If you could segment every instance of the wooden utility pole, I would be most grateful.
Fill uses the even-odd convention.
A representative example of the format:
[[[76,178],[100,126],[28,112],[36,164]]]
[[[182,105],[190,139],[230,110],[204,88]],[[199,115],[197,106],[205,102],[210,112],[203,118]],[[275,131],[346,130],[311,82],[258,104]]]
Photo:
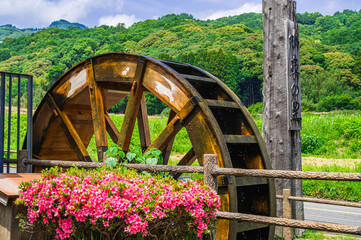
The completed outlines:
[[[298,26],[296,22],[296,2],[291,0],[263,0],[263,37],[264,45],[263,54],[264,58],[263,67],[263,93],[264,97],[263,104],[263,133],[267,148],[269,152],[273,168],[279,170],[302,170],[300,129],[301,130],[300,80],[299,69],[299,37]],[[284,189],[291,189],[291,195],[296,196],[302,196],[302,180],[288,180],[276,179],[276,192],[281,195]],[[303,202],[292,201],[292,218],[297,219],[303,219]],[[277,212],[278,216],[282,216],[282,201],[277,201]],[[276,229],[276,235],[282,235],[281,231]]]

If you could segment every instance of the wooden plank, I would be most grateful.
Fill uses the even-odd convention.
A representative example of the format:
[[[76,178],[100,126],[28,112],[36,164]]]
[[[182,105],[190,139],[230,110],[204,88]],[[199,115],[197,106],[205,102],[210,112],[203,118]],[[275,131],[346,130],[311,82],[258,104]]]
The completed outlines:
[[[171,139],[180,131],[182,127],[188,125],[189,123],[198,112],[199,108],[197,107],[199,99],[198,101],[196,98],[191,98],[185,105],[176,115],[165,128],[151,145],[150,145],[146,151],[147,151],[153,148],[156,148],[162,151],[165,149]]]
[[[32,153],[34,154],[38,154],[44,142],[47,135],[49,129],[55,117],[51,110],[52,110],[48,103],[46,102],[43,103],[41,108],[37,111],[37,115],[41,117],[39,118],[34,118],[33,129],[33,149]]]
[[[131,81],[128,81],[124,82],[99,82],[98,85],[101,89],[108,89],[118,91],[130,92],[132,87],[133,82]]]
[[[257,185],[268,184],[268,179],[264,178],[246,177],[236,177],[236,186],[246,186]]]
[[[145,97],[144,92],[141,99],[140,107],[137,118],[139,132],[139,136],[142,150],[143,153],[151,144],[151,140],[149,126],[147,110],[146,105]]]
[[[9,198],[17,198],[19,195],[19,186],[22,182],[29,181],[36,179],[40,179],[42,174],[38,173],[18,173],[16,174],[0,174],[0,194]]]
[[[174,137],[170,139],[167,145],[162,154],[163,156],[163,164],[166,165],[168,164],[169,159],[174,142],[175,138],[175,135]],[[167,124],[169,124],[173,118],[174,118],[176,114],[175,112],[171,110],[168,119]]]
[[[250,222],[241,221],[237,223],[237,230],[238,232],[242,232],[264,228],[268,227],[268,225],[260,223],[256,223]]]
[[[143,95],[143,90],[142,83],[145,67],[145,58],[142,56],[140,56],[139,59],[131,91],[129,97],[122,126],[120,132],[120,136],[118,140],[118,144],[124,151],[128,151],[134,127],[135,122],[137,117],[141,102],[141,99]]]
[[[229,101],[222,101],[207,99],[205,99],[204,102],[210,107],[227,108],[237,108],[238,110],[239,106],[237,103]]]
[[[89,92],[91,109],[93,124],[95,138],[97,151],[98,161],[100,162],[105,161],[104,154],[108,147],[107,135],[106,128],[105,117],[104,113],[105,113],[103,98],[101,90],[97,84],[94,77],[94,71],[92,59],[90,58],[86,60],[87,66],[86,64],[87,74],[87,80],[89,88]]]
[[[256,144],[257,142],[255,136],[251,135],[224,135],[224,140],[225,138],[226,143],[238,144]]]
[[[117,128],[113,121],[112,120],[107,112],[105,112],[106,129],[112,140],[115,144],[117,144],[120,137],[120,133]]]
[[[193,96],[190,92],[189,88],[186,87],[187,82],[183,82],[178,80],[176,76],[171,72],[163,67],[154,62],[149,61],[147,64],[147,68],[144,75],[143,86],[147,89],[168,106],[173,110],[177,112],[184,106],[187,100]]]
[[[82,104],[72,103],[68,102],[66,105],[66,110],[67,112],[74,111],[81,111],[87,113],[91,111],[92,110],[90,105],[86,104]]]
[[[56,115],[59,116],[59,120],[61,127],[63,130],[65,134],[79,161],[86,161],[88,162],[92,161],[83,143],[75,129],[73,125],[68,117],[64,112],[60,110],[51,94],[49,93],[48,92],[48,97],[47,99],[48,103],[52,106]]]
[[[204,77],[197,76],[185,74],[181,74],[181,76],[182,76],[188,80],[191,80],[205,82],[213,83],[215,82],[212,78]]]

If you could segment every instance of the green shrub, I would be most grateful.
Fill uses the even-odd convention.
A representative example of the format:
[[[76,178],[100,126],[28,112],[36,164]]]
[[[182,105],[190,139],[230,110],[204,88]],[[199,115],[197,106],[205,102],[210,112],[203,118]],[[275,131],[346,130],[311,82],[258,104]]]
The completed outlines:
[[[335,96],[329,96],[324,98],[319,102],[318,107],[318,111],[330,111],[339,109],[342,110],[360,110],[361,108],[361,104],[360,100],[357,99],[350,96],[351,95],[345,94],[347,95]]]
[[[311,154],[315,152],[315,150],[319,149],[324,143],[325,142],[323,138],[316,134],[303,134],[301,135],[302,149],[302,153],[309,154]]]
[[[253,115],[258,114],[262,114],[263,108],[263,104],[262,102],[258,102],[258,103],[252,105],[248,107],[248,111]]]
[[[336,126],[336,130],[338,131],[341,136],[348,140],[353,138],[358,139],[360,139],[361,137],[361,118],[353,118],[349,119],[340,123],[340,124]]]

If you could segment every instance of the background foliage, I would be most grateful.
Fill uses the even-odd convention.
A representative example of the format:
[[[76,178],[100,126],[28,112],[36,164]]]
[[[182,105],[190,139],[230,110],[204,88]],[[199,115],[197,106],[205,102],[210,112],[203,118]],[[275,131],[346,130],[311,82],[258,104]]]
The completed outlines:
[[[35,105],[39,103],[45,93],[58,77],[76,63],[95,55],[108,52],[128,52],[145,55],[160,59],[186,62],[203,68],[221,79],[234,91],[247,106],[262,101],[262,64],[263,60],[262,31],[262,14],[249,13],[212,20],[202,21],[184,13],[179,15],[169,14],[158,19],[138,22],[126,29],[122,23],[114,27],[104,26],[89,28],[60,21],[55,22],[45,29],[20,30],[10,25],[0,26],[0,37],[4,40],[0,45],[0,70],[5,71],[32,74],[35,78]],[[361,12],[346,10],[330,16],[323,16],[318,13],[307,13],[298,14],[301,38],[301,66],[302,102],[304,111],[328,111],[336,109],[360,109],[361,83]],[[148,106],[149,114],[159,114],[166,107],[149,95],[146,99],[151,102]],[[113,112],[124,112],[125,103],[112,108]],[[32,35],[23,36],[25,32]]]

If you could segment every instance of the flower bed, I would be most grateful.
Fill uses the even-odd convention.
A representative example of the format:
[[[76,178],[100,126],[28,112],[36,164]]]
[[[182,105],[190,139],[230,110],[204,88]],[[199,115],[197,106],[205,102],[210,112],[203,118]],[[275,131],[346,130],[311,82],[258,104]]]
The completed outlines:
[[[146,238],[153,239],[157,238],[168,239],[193,239],[199,237],[204,233],[209,233],[209,229],[215,225],[216,208],[220,206],[220,200],[216,193],[206,186],[202,186],[193,181],[183,182],[178,182],[169,177],[153,176],[149,174],[139,174],[134,171],[122,171],[118,169],[110,169],[102,168],[90,171],[73,168],[64,173],[59,167],[44,171],[42,179],[24,183],[20,186],[21,192],[16,204],[24,204],[27,208],[27,216],[21,216],[21,226],[41,226],[57,238],[64,239],[72,237],[81,238],[88,236],[106,239],[133,239]]]

